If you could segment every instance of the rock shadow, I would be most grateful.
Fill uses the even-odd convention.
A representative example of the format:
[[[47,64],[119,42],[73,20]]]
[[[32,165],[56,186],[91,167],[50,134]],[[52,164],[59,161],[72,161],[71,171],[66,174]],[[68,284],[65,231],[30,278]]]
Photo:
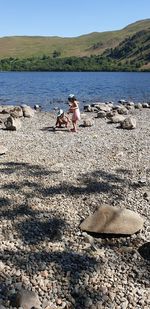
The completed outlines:
[[[52,277],[50,282],[55,282],[56,286],[59,285],[60,277],[62,282],[65,283],[61,285],[61,289],[58,294],[58,292],[53,292],[55,298],[64,298],[70,302],[70,295],[73,299],[73,303],[71,308],[79,309],[80,308],[87,308],[87,298],[93,298],[94,294],[96,301],[101,300],[101,296],[99,295],[98,291],[89,286],[82,284],[80,284],[80,280],[84,278],[86,273],[91,274],[95,271],[95,267],[97,267],[97,263],[96,259],[85,254],[79,254],[72,252],[67,248],[68,251],[59,252],[51,252],[45,251],[31,252],[29,253],[25,251],[20,250],[14,254],[11,250],[6,250],[4,255],[2,255],[2,261],[7,264],[8,257],[9,255],[9,263],[11,262],[18,270],[23,271],[23,273],[27,275],[31,275],[31,268],[32,270],[32,275],[37,274],[44,270],[43,262],[46,268],[47,265],[51,265],[51,269],[55,269],[55,278]],[[0,292],[3,296],[3,299],[6,301],[9,297],[8,290],[15,288],[17,277],[13,276],[10,284],[7,280],[2,279],[2,288]],[[28,289],[28,286],[22,286],[27,289]]]
[[[55,218],[43,219],[41,217],[41,220],[34,218],[32,218],[28,220],[23,221],[16,225],[16,229],[19,233],[21,237],[25,244],[39,244],[40,242],[49,241],[53,242],[60,241],[63,234],[64,229],[66,228],[66,224],[65,221],[60,218],[53,217]]]
[[[146,242],[148,243],[144,243],[143,245],[138,248],[138,251],[142,257],[146,260],[150,261],[150,242]]]

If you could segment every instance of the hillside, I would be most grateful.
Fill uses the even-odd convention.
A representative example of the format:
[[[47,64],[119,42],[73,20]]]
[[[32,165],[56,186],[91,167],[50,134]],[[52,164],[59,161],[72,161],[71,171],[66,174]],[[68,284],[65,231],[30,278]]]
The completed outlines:
[[[122,62],[123,63],[131,64],[136,63],[142,68],[142,66],[148,65],[149,62],[150,64],[150,31],[148,28],[147,30],[143,30],[138,32],[132,36],[129,37],[124,40],[116,47],[109,52],[106,52],[103,54],[112,59],[115,59]]]
[[[99,55],[103,53],[107,49],[116,47],[119,43],[137,32],[150,29],[150,19],[145,19],[147,20],[142,20],[129,25],[121,30],[104,32],[96,32],[72,38],[50,37],[36,37],[22,36],[6,37],[0,38],[0,59],[12,57],[13,58],[24,58],[44,55],[48,56],[52,56],[56,50],[60,58],[66,57],[70,57],[74,56],[79,57],[95,55]]]

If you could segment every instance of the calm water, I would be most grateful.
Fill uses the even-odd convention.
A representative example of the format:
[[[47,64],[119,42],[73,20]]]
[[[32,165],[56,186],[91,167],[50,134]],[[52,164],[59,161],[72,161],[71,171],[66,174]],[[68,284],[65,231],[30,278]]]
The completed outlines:
[[[38,104],[42,106],[43,110],[47,111],[59,106],[62,108],[66,108],[67,97],[71,93],[75,94],[80,102],[82,107],[85,102],[106,101],[112,101],[116,102],[120,99],[124,99],[131,100],[136,102],[141,101],[150,101],[150,73],[144,73],[112,72],[38,72],[0,72],[0,104],[28,104],[32,106]]]

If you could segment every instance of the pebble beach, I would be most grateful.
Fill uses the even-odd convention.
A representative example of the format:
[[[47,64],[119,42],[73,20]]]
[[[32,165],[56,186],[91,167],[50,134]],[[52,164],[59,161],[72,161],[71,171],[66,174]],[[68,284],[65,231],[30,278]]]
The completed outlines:
[[[124,130],[119,128],[117,124],[111,124],[104,118],[100,119],[95,117],[95,113],[86,113],[94,122],[92,127],[82,127],[82,116],[79,125],[79,129],[77,133],[70,132],[66,129],[57,129],[54,133],[51,127],[55,125],[56,115],[49,112],[35,112],[34,118],[21,118],[21,129],[14,131],[4,130],[3,124],[0,125],[0,143],[7,148],[6,154],[0,156],[0,223],[1,227],[0,270],[1,283],[0,292],[0,304],[6,308],[14,308],[10,301],[17,292],[23,289],[35,292],[39,300],[41,308],[50,309],[63,308],[72,309],[150,309],[150,261],[140,255],[138,249],[145,243],[150,241],[150,199],[145,197],[145,193],[149,194],[150,188],[150,108],[144,108],[140,110],[134,110],[133,115],[138,123],[135,130]],[[110,205],[135,211],[144,218],[144,228],[137,233],[130,236],[118,237],[94,237],[80,230],[80,222],[102,205]]]

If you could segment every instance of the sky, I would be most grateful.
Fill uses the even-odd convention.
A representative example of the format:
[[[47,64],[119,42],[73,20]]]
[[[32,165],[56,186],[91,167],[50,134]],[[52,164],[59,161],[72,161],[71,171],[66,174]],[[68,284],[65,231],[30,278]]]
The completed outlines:
[[[129,24],[142,19],[150,18],[150,0],[0,0],[0,37],[17,35],[20,36],[24,35],[37,36],[51,36],[70,37],[74,37],[93,32],[101,32],[121,29]]]

